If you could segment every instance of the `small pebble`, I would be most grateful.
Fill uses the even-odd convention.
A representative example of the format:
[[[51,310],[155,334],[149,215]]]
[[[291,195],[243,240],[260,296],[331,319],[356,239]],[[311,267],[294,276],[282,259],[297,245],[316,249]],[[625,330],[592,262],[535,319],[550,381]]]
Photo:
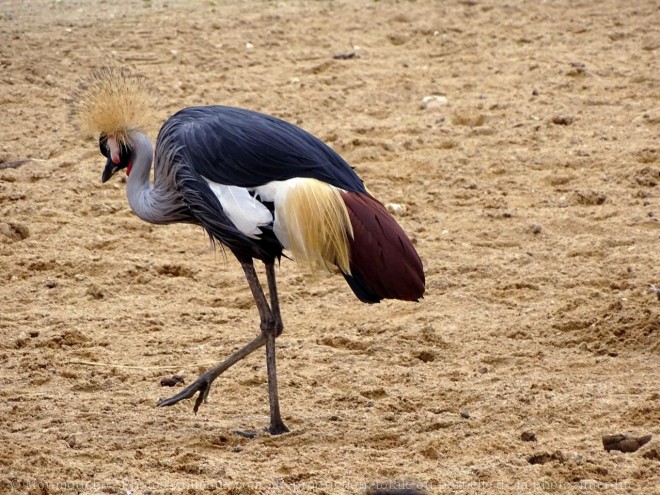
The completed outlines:
[[[615,450],[627,453],[635,452],[645,444],[651,441],[652,435],[647,435],[640,437],[634,437],[622,434],[617,434],[613,435],[603,435],[602,440],[603,446],[606,451],[610,451]]]
[[[655,285],[651,285],[649,289],[649,291],[653,293],[657,296],[658,300],[660,300],[660,286]]]
[[[237,430],[233,432],[240,437],[251,439],[256,438],[257,434],[257,431],[245,431]]]
[[[554,116],[551,120],[553,124],[567,126],[573,123],[576,120],[572,117],[568,116]]]
[[[532,226],[532,233],[536,235],[541,234],[543,230],[542,226],[536,224]]]
[[[520,437],[522,441],[529,442],[535,442],[537,441],[537,437],[534,431],[525,431],[523,432],[522,432]]]
[[[103,289],[97,285],[93,284],[88,287],[86,294],[91,296],[95,299],[99,300],[104,298],[105,297],[105,293]]]
[[[348,60],[358,57],[357,52],[349,52],[347,53],[343,53],[335,54],[332,59],[341,60]]]
[[[160,384],[162,386],[173,387],[177,385],[178,383],[185,384],[184,380],[181,376],[177,375],[173,375],[172,377],[166,377],[161,379]]]
[[[538,453],[532,455],[527,459],[529,464],[537,465],[538,464],[545,464],[552,461],[558,461],[563,463],[565,461],[565,457],[561,451],[558,450],[553,453],[544,452]]]
[[[465,419],[470,419],[471,417],[470,413],[466,411],[462,411],[461,413],[460,411],[460,416]]]
[[[434,352],[423,350],[425,351],[421,351],[414,353],[414,356],[421,361],[425,363],[433,362],[434,361],[436,356]]]
[[[431,95],[429,96],[425,96],[422,100],[422,107],[425,109],[429,109],[442,107],[448,105],[448,100],[446,96],[440,95]]]
[[[30,237],[30,233],[29,228],[25,225],[20,223],[10,222],[9,221],[8,226],[10,230],[10,238],[17,240],[24,240]]]
[[[407,208],[406,205],[395,203],[389,203],[385,205],[387,210],[392,214],[395,215],[403,215],[407,212]]]

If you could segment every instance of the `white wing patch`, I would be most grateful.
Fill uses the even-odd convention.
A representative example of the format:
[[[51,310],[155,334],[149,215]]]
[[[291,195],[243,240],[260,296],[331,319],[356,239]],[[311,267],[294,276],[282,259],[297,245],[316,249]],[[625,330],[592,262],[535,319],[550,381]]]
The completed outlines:
[[[257,238],[262,232],[259,227],[268,225],[273,222],[273,217],[269,210],[261,203],[252,196],[247,189],[235,186],[230,186],[216,183],[205,178],[211,189],[218,198],[225,213],[239,231],[251,238]]]
[[[302,184],[307,179],[299,178],[294,178],[282,181],[273,181],[255,188],[255,192],[259,196],[261,200],[272,202],[275,204],[275,214],[273,228],[274,233],[284,248],[291,250],[291,243],[289,230],[285,213],[282,207],[285,204],[288,193],[298,185]],[[292,235],[297,232],[293,229]]]

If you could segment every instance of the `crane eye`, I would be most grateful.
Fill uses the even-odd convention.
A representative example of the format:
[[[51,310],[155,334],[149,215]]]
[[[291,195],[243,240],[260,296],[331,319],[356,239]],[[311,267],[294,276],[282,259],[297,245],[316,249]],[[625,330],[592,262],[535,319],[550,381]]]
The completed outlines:
[[[104,133],[100,135],[99,142],[99,146],[101,154],[107,158],[109,158],[109,150],[107,144],[107,135]]]

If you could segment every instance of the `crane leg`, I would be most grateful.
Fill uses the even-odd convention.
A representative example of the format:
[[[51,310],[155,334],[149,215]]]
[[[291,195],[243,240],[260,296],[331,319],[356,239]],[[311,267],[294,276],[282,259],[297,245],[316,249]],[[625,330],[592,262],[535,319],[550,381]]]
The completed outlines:
[[[182,400],[190,398],[199,392],[193,409],[196,414],[200,405],[207,400],[212,382],[226,370],[262,346],[266,345],[266,355],[270,409],[270,424],[268,431],[274,435],[280,434],[289,431],[281,417],[277,386],[275,346],[275,339],[284,330],[280,314],[273,263],[266,263],[266,271],[272,310],[267,301],[251,260],[241,263],[260,315],[260,334],[245,346],[231,355],[227,359],[200,375],[197,380],[172,397],[160,400],[156,406],[162,407],[174,405]]]
[[[284,327],[280,313],[280,308],[275,277],[274,264],[270,263],[265,264],[269,293],[271,301],[271,308],[275,323],[277,334],[277,336],[281,335]]]
[[[283,328],[280,315],[275,282],[274,265],[270,263],[265,263],[271,302],[276,309],[269,307],[256,273],[253,263],[251,261],[242,263],[246,278],[251,289],[259,312],[261,321],[260,326],[261,332],[266,340],[266,357],[270,412],[270,425],[268,430],[273,436],[290,431],[281,419],[276,371],[276,355],[275,340]]]
[[[275,339],[283,332],[283,325],[280,313],[275,276],[274,263],[265,263],[266,274],[271,302],[270,309],[271,307],[272,323],[267,327],[266,342],[266,356],[268,381],[270,412],[270,417],[271,423],[269,428],[269,432],[274,435],[288,432],[289,430],[282,420],[280,412],[276,368],[276,356]]]
[[[266,339],[263,334],[259,334],[256,338],[214,367],[208,370],[199,376],[197,380],[185,388],[179,393],[172,397],[167,399],[161,399],[157,404],[158,407],[172,406],[182,400],[193,397],[195,393],[199,392],[193,410],[196,414],[202,402],[206,402],[212,382],[221,374],[229,368],[259,348],[265,345]]]

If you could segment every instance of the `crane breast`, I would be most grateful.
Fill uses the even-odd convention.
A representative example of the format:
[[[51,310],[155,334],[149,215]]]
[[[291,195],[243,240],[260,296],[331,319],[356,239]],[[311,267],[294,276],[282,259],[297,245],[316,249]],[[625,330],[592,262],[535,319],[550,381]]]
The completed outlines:
[[[270,211],[264,205],[254,198],[246,188],[219,184],[206,179],[209,186],[218,199],[225,213],[238,230],[247,236],[256,239],[262,232],[259,227],[270,225],[273,221],[273,217]]]

